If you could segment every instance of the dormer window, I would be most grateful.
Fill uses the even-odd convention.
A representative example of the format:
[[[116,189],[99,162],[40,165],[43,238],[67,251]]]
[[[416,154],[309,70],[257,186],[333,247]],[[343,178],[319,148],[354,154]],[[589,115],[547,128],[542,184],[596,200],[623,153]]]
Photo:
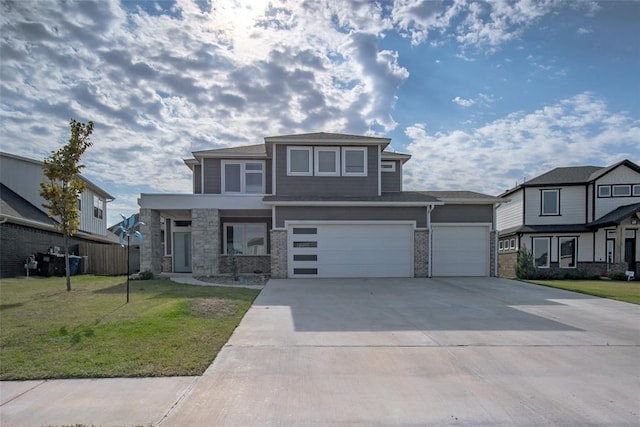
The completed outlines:
[[[342,152],[343,161],[342,168],[342,174],[345,176],[367,176],[367,149],[358,147],[343,147]]]
[[[222,161],[222,175],[221,180],[223,193],[237,193],[260,194],[264,193],[264,162],[258,161],[236,161],[230,160],[228,161]]]
[[[296,176],[310,176],[313,174],[312,153],[312,147],[287,147],[287,175]]]

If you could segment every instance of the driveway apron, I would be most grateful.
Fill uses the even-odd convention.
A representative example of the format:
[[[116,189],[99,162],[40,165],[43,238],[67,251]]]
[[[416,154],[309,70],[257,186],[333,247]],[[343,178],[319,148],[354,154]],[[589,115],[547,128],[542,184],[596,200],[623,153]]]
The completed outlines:
[[[270,280],[217,358],[184,399],[163,419],[161,426],[356,425],[583,425],[587,424],[632,425],[640,424],[640,310],[638,306],[504,279],[486,278],[446,278],[432,279]]]

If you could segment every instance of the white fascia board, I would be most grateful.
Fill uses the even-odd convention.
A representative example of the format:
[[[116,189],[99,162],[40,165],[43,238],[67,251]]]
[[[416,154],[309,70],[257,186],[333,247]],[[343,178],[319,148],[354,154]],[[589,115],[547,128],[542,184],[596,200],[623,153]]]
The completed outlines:
[[[479,199],[471,198],[447,198],[439,197],[437,198],[446,204],[468,204],[470,205],[485,204],[505,203],[511,200],[510,199],[496,198]]]
[[[233,209],[270,209],[271,206],[262,202],[264,194],[253,194],[249,195],[241,194],[228,195],[222,194],[153,194],[143,193],[137,201],[141,208],[175,210],[187,210],[200,208]]]
[[[264,204],[278,206],[368,206],[372,207],[379,206],[385,206],[387,207],[392,206],[405,207],[412,206],[423,207],[439,205],[445,204],[441,202],[387,202],[365,201],[265,201]]]
[[[293,225],[400,225],[411,226],[414,230],[417,229],[416,225],[416,221],[406,220],[285,220],[285,229]]]
[[[231,159],[229,160],[236,159],[244,159],[251,158],[264,159],[269,157],[266,153],[264,154],[237,153],[229,154],[220,154],[208,153],[206,154],[199,154],[195,155],[196,159],[212,158]]]

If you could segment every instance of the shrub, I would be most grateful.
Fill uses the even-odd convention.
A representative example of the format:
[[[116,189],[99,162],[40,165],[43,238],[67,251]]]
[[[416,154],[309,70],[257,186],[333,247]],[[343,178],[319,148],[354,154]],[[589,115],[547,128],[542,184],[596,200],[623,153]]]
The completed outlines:
[[[539,274],[538,270],[534,264],[533,254],[525,247],[524,247],[519,250],[515,267],[516,277],[520,279],[532,279],[536,278]]]
[[[152,272],[147,270],[147,271],[140,272],[139,275],[141,280],[152,280],[153,278],[153,274]]]

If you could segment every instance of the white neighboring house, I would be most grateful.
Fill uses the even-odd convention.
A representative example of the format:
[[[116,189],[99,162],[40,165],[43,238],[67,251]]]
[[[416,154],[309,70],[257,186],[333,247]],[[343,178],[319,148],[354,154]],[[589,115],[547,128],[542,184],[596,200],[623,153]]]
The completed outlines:
[[[0,222],[2,226],[2,267],[1,278],[24,274],[24,260],[30,255],[37,252],[46,252],[49,246],[61,246],[61,235],[55,231],[54,221],[46,217],[47,211],[42,205],[45,201],[40,195],[40,184],[44,179],[42,167],[44,162],[11,154],[0,152],[0,181],[2,188],[0,211]],[[86,185],[78,203],[80,214],[80,222],[79,231],[73,243],[81,240],[112,244],[118,241],[107,229],[107,204],[115,198],[87,179],[82,177]]]
[[[501,196],[511,200],[496,209],[498,234],[499,270],[501,276],[514,277],[518,250],[525,247],[531,251],[537,268],[570,275],[579,269],[592,274],[600,274],[610,271],[620,272],[631,271],[637,275],[640,268],[640,166],[627,159],[606,167],[586,166],[556,168],[505,192]]]

